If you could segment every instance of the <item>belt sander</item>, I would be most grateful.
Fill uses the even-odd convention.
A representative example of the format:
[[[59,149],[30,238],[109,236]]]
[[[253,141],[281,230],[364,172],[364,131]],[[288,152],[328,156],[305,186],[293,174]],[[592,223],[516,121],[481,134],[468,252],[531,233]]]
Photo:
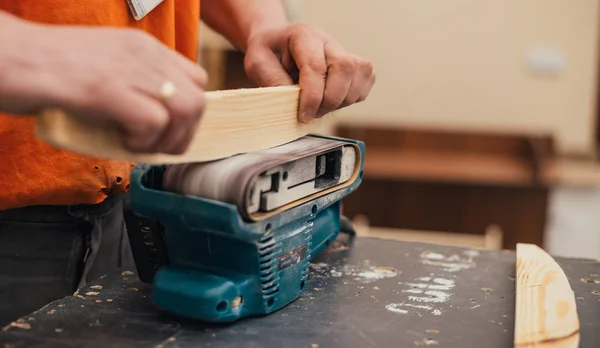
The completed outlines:
[[[310,261],[335,239],[340,231],[351,232],[352,226],[341,214],[341,199],[356,189],[361,182],[363,166],[364,144],[357,141],[313,135],[318,127],[318,119],[306,125],[297,121],[300,88],[296,85],[207,92],[205,113],[187,152],[181,155],[131,153],[121,145],[118,128],[107,125],[102,127],[90,125],[58,109],[46,109],[37,117],[36,132],[39,138],[54,146],[92,156],[140,162],[131,172],[130,193],[125,209],[125,216],[130,242],[140,279],[153,285],[153,300],[158,308],[179,316],[213,322],[230,322],[245,317],[268,314],[292,302],[302,294],[308,277]]]
[[[130,241],[140,279],[153,285],[153,301],[157,307],[174,315],[211,322],[231,322],[241,318],[268,314],[289,304],[302,294],[309,274],[309,262],[335,239],[340,231],[354,232],[341,213],[341,199],[355,190],[361,182],[363,166],[364,143],[352,140],[312,135],[308,135],[279,146],[207,162],[160,165],[140,164],[131,173],[130,197],[125,212]]]

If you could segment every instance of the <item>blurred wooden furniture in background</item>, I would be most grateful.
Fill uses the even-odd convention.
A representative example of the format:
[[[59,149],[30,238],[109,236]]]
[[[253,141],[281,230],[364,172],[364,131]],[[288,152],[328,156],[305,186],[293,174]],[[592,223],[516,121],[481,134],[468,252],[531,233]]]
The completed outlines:
[[[344,200],[344,213],[352,219],[360,215],[367,216],[371,225],[380,228],[404,229],[423,231],[450,231],[454,233],[483,237],[489,226],[497,226],[503,231],[502,248],[515,249],[517,241],[543,245],[549,192],[547,167],[553,152],[552,137],[503,134],[490,134],[409,129],[387,127],[383,128],[342,125],[337,128],[336,135],[361,140],[366,143],[365,168],[361,188]]]

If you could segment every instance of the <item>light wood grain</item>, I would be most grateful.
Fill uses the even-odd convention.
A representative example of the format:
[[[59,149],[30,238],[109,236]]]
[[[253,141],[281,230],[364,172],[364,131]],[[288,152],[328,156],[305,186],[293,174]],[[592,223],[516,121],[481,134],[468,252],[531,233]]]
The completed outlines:
[[[298,104],[300,90],[298,86],[241,89],[209,92],[206,93],[207,105],[195,137],[186,153],[179,155],[133,153],[124,148],[119,140],[117,131],[113,129],[95,127],[79,121],[59,110],[49,110],[38,116],[36,130],[38,137],[49,144],[72,151],[97,157],[155,164],[164,164],[202,162],[219,159],[242,153],[256,151],[280,145],[317,131],[321,121],[316,120],[308,124],[300,123],[297,116]]]
[[[516,292],[514,341],[515,347],[577,347],[579,340],[579,322],[574,294],[566,276],[561,268],[552,257],[536,245],[518,243],[516,250],[517,255],[516,266]]]

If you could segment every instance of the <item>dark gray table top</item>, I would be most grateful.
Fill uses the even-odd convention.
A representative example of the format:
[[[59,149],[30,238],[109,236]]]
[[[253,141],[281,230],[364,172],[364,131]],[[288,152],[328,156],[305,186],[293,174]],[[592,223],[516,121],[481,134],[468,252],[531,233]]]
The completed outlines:
[[[508,251],[490,251],[363,238],[358,238],[351,247],[338,243],[314,260],[310,279],[303,296],[285,308],[268,316],[243,320],[230,325],[211,325],[180,320],[158,312],[151,303],[151,286],[141,283],[132,272],[109,275],[79,292],[79,296],[69,297],[52,303],[0,332],[0,342],[6,347],[295,347],[416,347],[423,346],[446,347],[512,347],[515,292],[515,253]],[[599,261],[558,258],[576,295],[581,325],[581,347],[600,347],[600,265]]]

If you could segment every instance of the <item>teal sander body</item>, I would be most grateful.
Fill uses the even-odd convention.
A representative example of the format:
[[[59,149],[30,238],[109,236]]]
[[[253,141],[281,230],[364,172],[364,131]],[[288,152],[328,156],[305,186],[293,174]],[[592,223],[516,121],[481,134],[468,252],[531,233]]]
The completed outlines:
[[[266,210],[254,209],[253,214],[240,208],[239,204],[192,194],[169,191],[163,187],[166,166],[139,165],[132,171],[129,201],[126,210],[126,223],[139,277],[143,281],[152,284],[152,297],[157,308],[178,316],[210,322],[232,322],[241,318],[268,314],[290,304],[303,293],[309,274],[309,266],[312,259],[338,237],[344,218],[341,213],[341,199],[358,188],[362,179],[364,144],[358,141],[310,135],[305,138],[335,144],[326,150],[309,154],[317,160],[314,178],[290,188],[288,194],[297,193],[302,185],[310,194],[306,196],[290,195],[295,199]],[[340,179],[342,145],[355,150],[355,159],[351,162],[354,175],[343,183],[335,182]],[[299,156],[290,161],[284,160],[274,165],[285,169],[284,176],[294,172],[295,163],[305,157]],[[267,204],[267,194],[282,192],[271,175],[273,186],[262,190],[261,205]],[[306,171],[301,168],[296,171],[304,176]],[[268,174],[268,170],[263,170],[261,175]],[[325,189],[314,190],[319,185]],[[255,196],[254,189],[248,191]]]

